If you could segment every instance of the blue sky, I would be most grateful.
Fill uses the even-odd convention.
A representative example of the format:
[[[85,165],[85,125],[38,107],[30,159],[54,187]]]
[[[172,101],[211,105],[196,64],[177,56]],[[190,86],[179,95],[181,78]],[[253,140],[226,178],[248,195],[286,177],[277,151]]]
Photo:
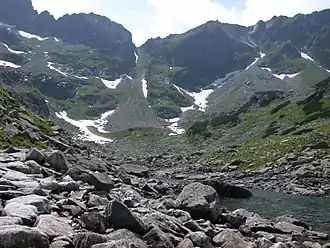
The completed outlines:
[[[172,33],[180,33],[204,23],[210,20],[218,20],[222,22],[234,23],[244,25],[253,25],[259,20],[267,20],[271,18],[275,15],[282,15],[293,16],[299,13],[310,13],[314,11],[330,8],[330,0],[55,0],[32,0],[34,7],[39,11],[48,10],[57,18],[67,13],[93,12],[99,14],[104,15],[113,20],[122,24],[132,32],[133,40],[136,45],[142,45],[148,38],[155,37],[164,37]]]

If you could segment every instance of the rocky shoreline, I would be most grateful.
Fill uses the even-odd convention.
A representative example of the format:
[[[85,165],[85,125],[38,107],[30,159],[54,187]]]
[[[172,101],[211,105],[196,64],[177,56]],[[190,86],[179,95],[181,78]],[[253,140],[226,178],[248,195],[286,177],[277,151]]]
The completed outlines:
[[[149,161],[150,167],[143,166],[134,160],[120,160],[100,154],[85,155],[85,150],[70,148],[63,153],[58,151],[43,152],[36,149],[26,150],[9,148],[0,153],[0,198],[2,203],[0,207],[0,248],[18,247],[45,248],[63,248],[150,247],[207,248],[220,247],[231,248],[250,247],[260,248],[293,247],[322,247],[329,236],[325,233],[314,231],[306,224],[289,216],[284,216],[271,220],[264,219],[256,213],[241,209],[231,212],[221,207],[219,201],[221,197],[250,197],[252,192],[241,187],[230,184],[220,177],[207,178],[212,172],[201,175],[172,174],[176,181],[158,179],[166,169],[156,171],[154,165],[161,160]]]

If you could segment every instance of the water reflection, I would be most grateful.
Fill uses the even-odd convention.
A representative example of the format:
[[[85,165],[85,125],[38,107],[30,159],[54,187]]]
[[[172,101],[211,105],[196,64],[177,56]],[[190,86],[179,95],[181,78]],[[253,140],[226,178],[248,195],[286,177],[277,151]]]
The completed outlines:
[[[239,208],[243,208],[256,213],[265,218],[272,218],[287,214],[291,214],[296,218],[305,222],[309,225],[313,227],[314,230],[323,231],[330,234],[330,198],[305,197],[303,196],[291,195],[274,192],[260,191],[254,191],[254,196],[249,199],[222,199],[221,202],[222,206],[226,207],[231,210],[235,210]]]

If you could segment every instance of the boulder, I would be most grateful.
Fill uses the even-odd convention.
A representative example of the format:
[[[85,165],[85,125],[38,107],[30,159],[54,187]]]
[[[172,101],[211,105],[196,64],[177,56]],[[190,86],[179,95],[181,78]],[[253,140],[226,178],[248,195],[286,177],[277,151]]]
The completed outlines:
[[[85,232],[81,233],[77,233],[73,235],[73,243],[75,248],[90,248],[94,245],[97,244],[106,243],[108,240],[107,236],[90,232]]]
[[[6,206],[7,205],[11,203],[14,203],[26,205],[31,205],[36,207],[37,209],[37,213],[40,214],[50,214],[51,212],[51,205],[48,199],[45,197],[37,195],[30,195],[26,196],[23,196],[12,199],[6,202]]]
[[[107,205],[105,210],[106,218],[112,226],[116,229],[127,229],[135,233],[142,235],[144,235],[146,232],[145,228],[143,224],[139,218],[133,215],[133,214],[125,205],[120,202],[116,200],[112,200]]]
[[[114,187],[114,183],[113,182],[109,176],[105,174],[97,172],[90,172],[88,175],[87,179],[87,183],[94,186],[96,190],[103,190],[107,192]]]
[[[35,228],[26,227],[24,226],[11,225],[7,226],[0,226],[0,247],[3,248],[49,248],[49,241],[48,236],[44,233],[40,231]]]
[[[233,230],[228,229],[221,232],[213,238],[213,242],[216,246],[224,248],[252,248],[255,247],[251,244],[245,241],[243,236],[238,232]]]
[[[69,166],[68,162],[65,157],[65,156],[62,152],[58,151],[56,151],[54,152],[46,158],[46,162],[56,171],[61,173],[65,173],[69,168]]]
[[[109,241],[117,240],[128,239],[133,239],[137,237],[134,233],[126,229],[120,229],[108,234],[107,236]]]
[[[148,246],[141,240],[137,238],[135,239],[130,240],[125,240],[111,241],[106,243],[93,245],[91,248],[134,248],[148,248]]]
[[[148,247],[159,248],[174,248],[174,246],[169,238],[162,230],[155,226],[143,237],[144,240],[148,246]]]
[[[35,222],[37,218],[38,214],[37,216],[38,211],[36,207],[31,205],[26,205],[18,203],[13,202],[8,204],[7,204],[4,209],[4,213],[8,216],[11,217],[16,217],[21,219],[25,225],[32,226]]]
[[[100,213],[98,212],[92,212],[88,213],[84,213],[80,218],[81,222],[83,227],[89,231],[90,231],[103,234],[105,233],[108,226],[107,224],[106,217]]]
[[[190,239],[195,247],[211,248],[215,248],[214,247],[211,242],[211,239],[203,232],[194,232],[187,235],[187,238]]]
[[[217,222],[219,218],[221,212],[219,204],[219,198],[216,191],[212,187],[199,183],[193,183],[184,187],[184,188],[176,200],[176,205],[181,209],[190,213],[192,218],[197,219],[203,219],[210,220],[213,222]]]
[[[46,159],[46,157],[42,152],[35,148],[33,148],[29,150],[26,155],[26,159],[27,161],[30,160],[37,162],[39,165],[43,165]]]
[[[186,238],[187,239],[185,239],[181,242],[178,244],[177,248],[194,248],[194,245],[191,240]]]
[[[56,237],[63,236],[69,236],[73,234],[73,228],[64,220],[66,219],[61,218],[51,215],[40,215],[35,225],[39,230],[45,233],[52,239]]]
[[[215,189],[219,196],[227,197],[232,198],[248,198],[252,196],[253,195],[252,192],[242,187],[229,184],[224,182],[220,179],[215,178],[213,179],[204,180],[203,183],[212,187]]]
[[[121,166],[126,172],[126,173],[134,175],[140,177],[148,177],[149,175],[149,168],[145,166],[143,166],[132,164],[126,164]]]
[[[277,229],[282,233],[288,234],[297,233],[301,233],[305,231],[306,229],[303,227],[295,225],[285,221],[282,221],[277,223],[273,226]]]
[[[0,219],[0,226],[15,225],[23,225],[23,220],[21,218],[17,217],[5,216],[1,216]]]

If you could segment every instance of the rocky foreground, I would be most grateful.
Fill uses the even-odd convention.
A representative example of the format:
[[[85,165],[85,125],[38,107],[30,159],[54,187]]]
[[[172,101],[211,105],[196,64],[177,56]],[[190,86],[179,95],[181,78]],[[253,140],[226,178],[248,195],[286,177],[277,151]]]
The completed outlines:
[[[328,238],[327,234],[311,230],[307,224],[288,216],[283,216],[273,220],[267,220],[257,214],[241,209],[231,212],[221,207],[218,200],[223,196],[250,197],[251,191],[223,182],[219,176],[197,182],[198,176],[190,181],[178,179],[174,182],[150,177],[156,173],[132,160],[121,161],[103,156],[85,155],[83,150],[70,148],[63,153],[58,151],[43,152],[36,149],[24,150],[9,148],[0,153],[0,248],[91,248],[129,247],[134,248],[165,248],[169,247],[188,248],[192,247],[209,248],[216,247],[233,248],[256,247],[254,248],[305,247],[316,248],[322,246]],[[151,168],[154,162],[150,161]]]

